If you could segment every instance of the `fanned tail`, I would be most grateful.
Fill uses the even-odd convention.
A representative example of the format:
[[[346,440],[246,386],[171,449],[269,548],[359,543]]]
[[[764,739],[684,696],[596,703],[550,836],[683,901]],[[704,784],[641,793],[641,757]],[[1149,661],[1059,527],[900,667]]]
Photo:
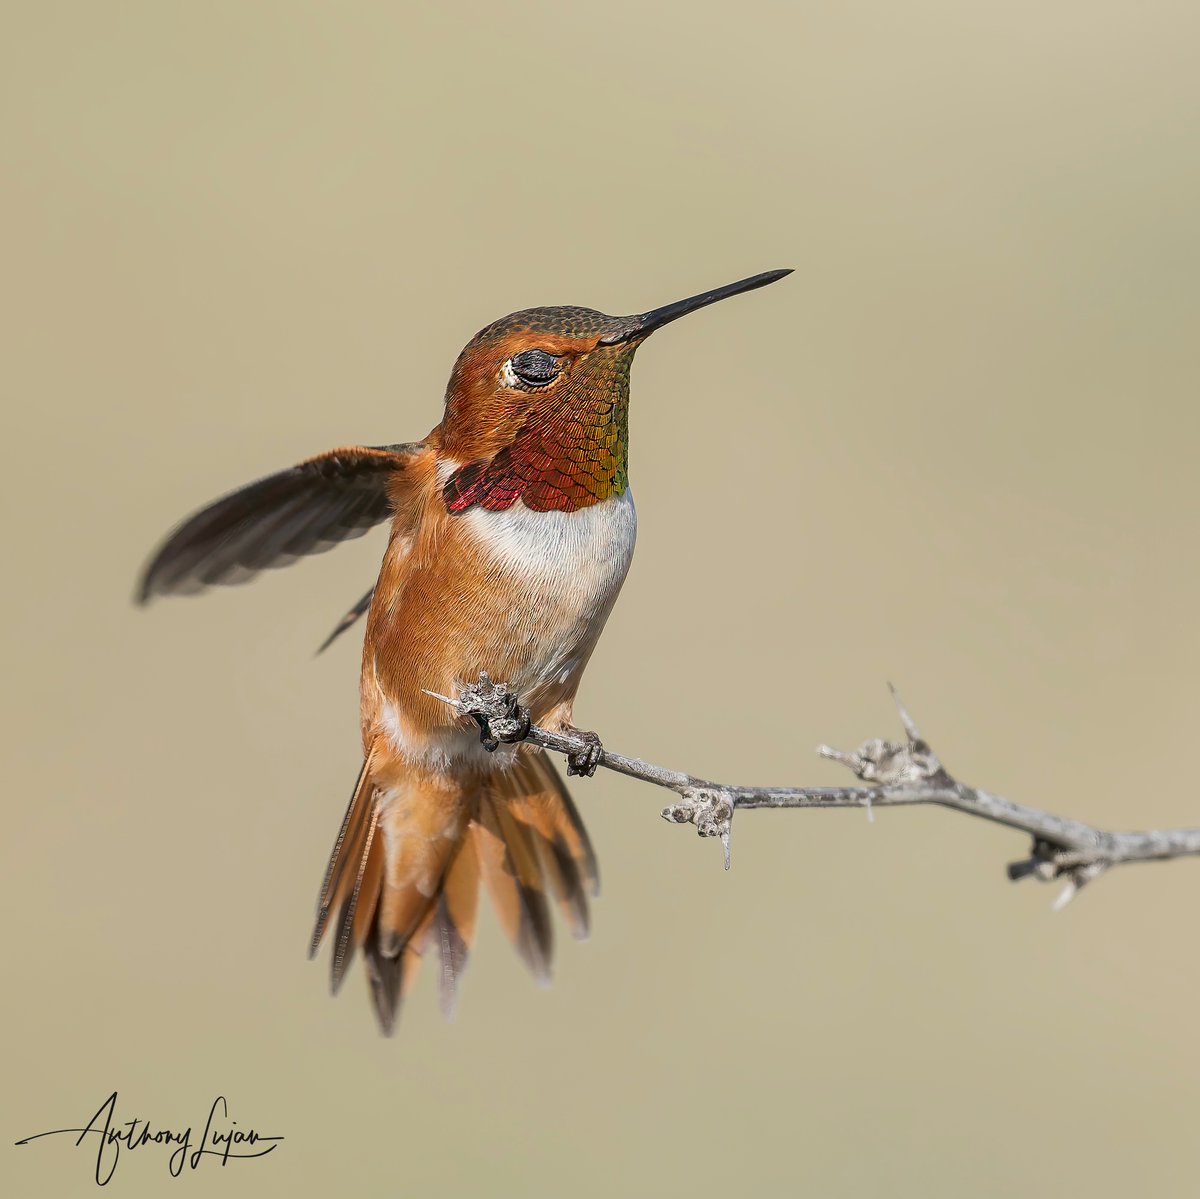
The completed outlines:
[[[451,1017],[475,936],[479,883],[484,880],[503,928],[538,981],[548,981],[554,942],[548,900],[555,899],[573,936],[583,939],[589,928],[588,893],[597,894],[598,882],[594,853],[580,817],[550,760],[543,754],[524,753],[512,767],[472,784],[407,768],[400,777],[386,777],[373,750],[365,762],[333,850],[320,895],[309,955],[314,955],[330,923],[335,928],[330,981],[336,994],[356,951],[362,949],[377,1018],[385,1035],[393,1033],[399,1008],[411,988],[423,957],[436,944],[440,959],[439,1002],[444,1015]]]

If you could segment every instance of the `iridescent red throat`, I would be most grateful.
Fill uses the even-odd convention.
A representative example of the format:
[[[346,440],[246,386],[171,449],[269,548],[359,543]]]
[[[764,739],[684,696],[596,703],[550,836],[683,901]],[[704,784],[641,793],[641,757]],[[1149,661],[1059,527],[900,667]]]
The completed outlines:
[[[506,510],[520,500],[533,511],[575,511],[622,493],[627,489],[628,361],[624,361],[611,387],[589,387],[584,397],[568,395],[550,411],[532,410],[510,443],[489,459],[477,459],[459,467],[444,485],[443,494],[448,512],[458,515],[477,505],[488,510]]]

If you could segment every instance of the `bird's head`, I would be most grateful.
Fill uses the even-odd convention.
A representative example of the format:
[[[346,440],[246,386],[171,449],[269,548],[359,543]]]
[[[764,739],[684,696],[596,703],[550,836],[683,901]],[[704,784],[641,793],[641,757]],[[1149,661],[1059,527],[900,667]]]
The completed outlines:
[[[509,508],[520,499],[530,509],[572,511],[622,493],[627,485],[627,421],[630,369],[637,349],[654,331],[684,315],[728,297],[772,283],[791,272],[777,269],[640,314],[617,318],[583,307],[544,307],[521,310],[490,324],[473,338],[458,357],[449,382],[439,447],[446,504],[452,514],[477,506],[497,510]]]

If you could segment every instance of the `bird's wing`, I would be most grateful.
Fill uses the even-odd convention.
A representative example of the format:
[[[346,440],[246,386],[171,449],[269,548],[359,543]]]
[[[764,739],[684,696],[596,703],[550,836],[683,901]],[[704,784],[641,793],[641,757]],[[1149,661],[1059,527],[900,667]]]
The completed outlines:
[[[318,654],[322,653],[343,633],[353,626],[368,610],[372,601],[374,593],[374,587],[372,587],[344,614],[337,625],[317,650]]]
[[[390,516],[395,481],[426,449],[425,442],[374,447],[357,446],[334,449],[241,488],[192,515],[171,532],[146,567],[138,589],[138,601],[144,603],[156,595],[195,593],[210,585],[240,583],[263,569],[286,565],[298,557],[326,550],[342,541],[361,535]]]

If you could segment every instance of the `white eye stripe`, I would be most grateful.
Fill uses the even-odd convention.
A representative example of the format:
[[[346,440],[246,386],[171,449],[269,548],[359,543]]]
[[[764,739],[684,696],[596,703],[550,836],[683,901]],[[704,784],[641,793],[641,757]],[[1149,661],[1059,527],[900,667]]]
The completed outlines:
[[[510,358],[504,362],[500,374],[500,381],[502,385],[507,388],[516,388],[520,385],[512,365],[512,359]]]

